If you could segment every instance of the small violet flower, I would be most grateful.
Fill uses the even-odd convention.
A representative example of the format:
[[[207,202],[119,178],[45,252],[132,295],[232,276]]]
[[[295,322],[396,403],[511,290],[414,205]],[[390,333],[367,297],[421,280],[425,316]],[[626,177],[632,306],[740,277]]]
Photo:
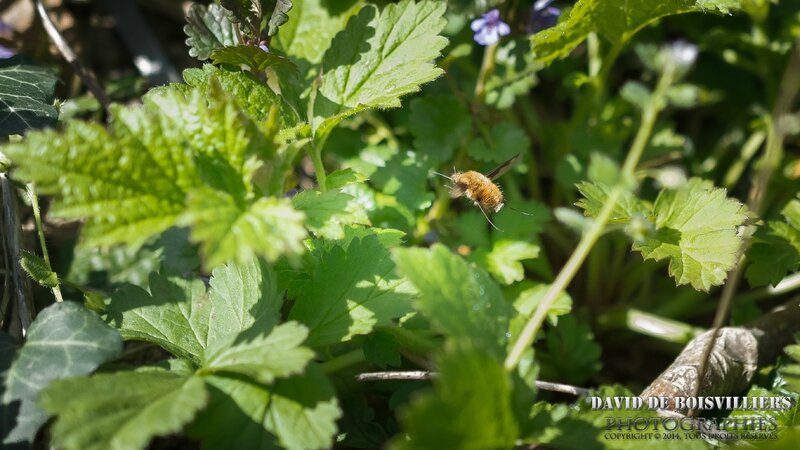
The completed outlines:
[[[471,29],[475,32],[474,39],[478,44],[486,46],[494,44],[498,42],[500,38],[509,34],[511,30],[508,24],[500,20],[500,14],[498,9],[493,9],[471,22]]]
[[[0,59],[7,59],[12,57],[16,55],[16,52],[12,49],[6,47],[2,45],[0,45]]]
[[[538,0],[530,7],[530,15],[527,27],[527,31],[529,34],[533,34],[545,29],[555,26],[561,14],[560,8],[549,6],[555,0]]]

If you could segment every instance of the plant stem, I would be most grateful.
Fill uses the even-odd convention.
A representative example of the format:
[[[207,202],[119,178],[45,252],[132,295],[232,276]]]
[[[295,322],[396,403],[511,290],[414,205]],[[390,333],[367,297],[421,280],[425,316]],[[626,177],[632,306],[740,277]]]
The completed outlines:
[[[39,242],[42,252],[43,258],[47,266],[48,270],[53,271],[49,256],[49,253],[46,245],[38,197],[35,192],[35,187],[33,183],[30,183],[27,188],[34,216]],[[54,295],[57,302],[63,302],[63,297],[58,283],[52,289]]]
[[[494,72],[495,64],[495,57],[498,46],[497,42],[485,48],[482,62],[479,73],[474,92],[475,102],[477,104],[483,103],[483,99],[485,95],[485,83],[489,76]]]
[[[360,348],[337,356],[320,364],[320,366],[325,373],[328,374],[334,373],[346,368],[360,363],[366,360],[363,352]]]
[[[326,185],[326,175],[324,166],[322,160],[322,149],[324,145],[324,141],[315,141],[309,154],[313,164],[318,186],[321,192],[325,192],[327,188]]]
[[[558,296],[565,290],[578,271],[593,247],[605,230],[605,226],[611,215],[619,199],[625,190],[624,180],[633,178],[635,170],[653,130],[657,116],[665,104],[664,98],[667,90],[674,80],[675,68],[669,64],[665,69],[648,104],[642,114],[642,122],[629,151],[622,169],[622,181],[613,187],[602,209],[594,219],[590,228],[585,232],[576,248],[561,271],[545,293],[538,307],[523,329],[513,346],[504,363],[506,370],[511,371],[515,369],[519,363],[525,350],[530,347],[549,309]]]

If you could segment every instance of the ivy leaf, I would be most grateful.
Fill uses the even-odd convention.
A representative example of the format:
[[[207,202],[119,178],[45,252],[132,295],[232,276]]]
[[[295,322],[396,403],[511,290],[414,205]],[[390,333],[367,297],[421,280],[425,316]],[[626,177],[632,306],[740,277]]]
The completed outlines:
[[[408,436],[394,440],[395,448],[402,449],[489,448],[513,448],[519,432],[514,416],[511,401],[512,388],[510,379],[499,361],[490,355],[479,350],[459,348],[441,356],[438,365],[440,375],[434,382],[435,391],[419,398],[411,404],[402,417]],[[441,427],[441,420],[445,417],[458,417],[448,427]]]
[[[429,250],[418,248],[397,248],[394,253],[394,258],[399,269],[419,291],[420,297],[417,304],[420,311],[441,330],[454,339],[473,343],[476,347],[496,352],[499,356],[505,343],[509,319],[512,314],[512,307],[504,298],[499,288],[486,273],[479,269],[471,267],[462,259],[440,244],[436,244]]]
[[[53,427],[53,440],[57,447],[72,450],[145,449],[152,438],[180,432],[207,403],[208,395],[202,379],[196,376],[184,377],[162,370],[151,370],[137,372],[129,371],[68,379],[55,382],[42,392],[40,404],[50,413],[58,416]]]
[[[4,444],[33,441],[37,431],[47,420],[47,415],[34,404],[39,392],[55,380],[91,373],[102,363],[116,358],[122,352],[122,342],[118,333],[107,325],[94,313],[75,303],[61,302],[50,306],[42,310],[29,328],[26,341],[11,366],[3,375],[5,388],[2,398],[2,408],[7,411],[18,408],[15,428],[5,437]]]
[[[58,117],[58,112],[54,106],[54,93],[57,77],[49,70],[27,63],[19,55],[10,58],[0,60],[0,136],[19,134],[30,129],[42,128],[54,125]]]
[[[23,142],[5,146],[4,151],[18,166],[15,176],[36,182],[41,193],[58,194],[51,213],[64,218],[87,218],[82,237],[86,245],[105,246],[125,242],[136,248],[150,237],[176,224],[186,209],[187,196],[192,192],[212,186],[242,196],[249,191],[249,180],[256,166],[251,161],[269,144],[259,127],[217,88],[204,93],[194,89],[185,94],[178,89],[161,88],[145,96],[144,105],[130,107],[116,106],[112,108],[111,132],[94,123],[70,122],[63,133],[48,131],[29,133]],[[214,248],[216,242],[205,245],[206,251],[211,248],[218,251],[210,255],[217,261],[230,247]],[[216,237],[202,231],[193,235]]]
[[[201,440],[205,449],[216,450],[235,448],[274,448],[278,446],[292,450],[332,448],[337,429],[336,421],[341,415],[332,385],[320,369],[313,365],[308,367],[303,375],[278,380],[271,386],[251,383],[237,378],[215,375],[205,378],[211,389],[211,399],[208,407],[198,417],[188,431],[189,435]]]
[[[534,259],[538,257],[540,250],[539,246],[527,242],[516,240],[507,240],[503,239],[494,243],[492,250],[486,256],[486,262],[488,271],[501,283],[507,285],[524,279],[524,269],[520,261],[528,259]]]
[[[643,241],[634,243],[633,248],[641,252],[644,258],[657,260],[670,259],[668,271],[676,280],[678,285],[691,284],[695,289],[705,291],[724,282],[728,272],[735,266],[742,244],[742,238],[737,235],[737,228],[746,218],[745,209],[740,202],[726,197],[725,189],[715,188],[711,182],[694,178],[678,190],[665,190],[660,193],[653,207],[655,234],[646,236]]]
[[[278,31],[279,27],[288,21],[288,14],[293,6],[292,0],[275,0],[275,6],[268,22],[268,35],[271,36],[275,35]]]
[[[277,323],[282,300],[277,288],[274,274],[262,261],[254,260],[247,264],[229,264],[215,270],[210,281],[211,289],[208,294],[201,280],[186,280],[180,277],[166,277],[153,273],[150,278],[150,292],[136,286],[129,285],[115,292],[106,310],[109,320],[117,327],[124,338],[141,340],[155,344],[177,356],[191,360],[197,365],[201,362],[204,351],[208,346],[255,326],[268,330]]]
[[[319,254],[319,260],[308,282],[303,285],[288,318],[303,323],[312,331],[306,343],[310,347],[329,345],[348,340],[357,335],[370,333],[375,326],[385,326],[391,324],[392,319],[398,318],[410,312],[410,295],[404,285],[404,280],[395,274],[395,266],[390,257],[388,249],[373,235],[351,240],[346,249],[337,244]]]
[[[369,225],[369,219],[362,205],[358,203],[354,197],[339,190],[330,190],[323,192],[312,190],[306,190],[292,197],[291,203],[295,210],[305,213],[307,217],[306,224],[309,229],[317,235],[331,239],[340,239],[344,237],[343,226],[354,224]]]
[[[472,126],[471,117],[468,111],[453,96],[437,95],[430,95],[413,99],[410,103],[410,130],[414,138],[414,146],[417,152],[436,161],[447,161],[451,159],[454,152],[465,135],[469,134]]]
[[[222,48],[237,45],[237,40],[235,26],[231,20],[231,12],[219,5],[213,3],[208,6],[197,4],[192,4],[188,11],[186,19],[187,23],[183,29],[187,37],[186,44],[189,48],[189,55],[202,61],[210,58],[213,51]]]
[[[206,257],[207,266],[214,267],[230,260],[245,262],[259,255],[273,262],[282,254],[294,257],[303,252],[302,240],[306,238],[307,233],[303,225],[305,214],[294,209],[288,199],[268,198],[261,198],[250,204],[238,200],[233,196],[223,191],[208,189],[198,189],[190,196],[188,207],[179,223],[192,227],[192,240],[201,243],[201,249]]]
[[[294,0],[292,12],[287,21],[278,31],[273,40],[274,45],[288,55],[296,59],[303,60],[311,64],[319,64],[325,52],[330,46],[331,41],[336,34],[344,28],[349,17],[356,13],[362,6],[361,1],[349,0],[337,1],[335,6],[324,0]]]
[[[230,64],[236,66],[246,66],[250,69],[259,72],[278,66],[285,66],[286,69],[296,70],[296,66],[288,59],[272,52],[265,51],[256,46],[250,45],[240,45],[216,49],[211,53],[211,58],[215,64]]]
[[[473,140],[467,148],[469,153],[474,159],[482,161],[490,161],[498,163],[505,162],[517,154],[527,152],[530,147],[530,140],[522,129],[517,125],[511,122],[502,122],[491,127],[489,134],[490,139],[488,142],[482,138]]]
[[[248,330],[230,339],[220,340],[207,348],[203,360],[203,372],[230,372],[244,375],[265,384],[273,382],[276,378],[301,373],[314,354],[311,350],[300,346],[308,335],[308,329],[295,322],[287,322],[274,328],[267,334],[263,333],[261,327]]]
[[[602,0],[579,0],[570,11],[569,16],[565,19],[560,20],[556,26],[544,30],[531,37],[531,45],[536,54],[537,61],[548,63],[556,59],[565,57],[576,47],[583,42],[590,33],[599,33],[616,45],[621,45],[626,42],[638,31],[662,17],[691,12],[716,12],[724,14],[740,8],[739,0],[672,0],[657,2],[646,0],[633,0],[622,2],[610,2]]]
[[[800,200],[795,199],[789,202],[782,212],[786,222],[770,221],[768,226],[760,229],[756,232],[753,243],[748,253],[748,258],[750,262],[745,274],[751,286],[760,286],[768,284],[777,285],[787,273],[800,269]]]
[[[314,105],[315,129],[320,128],[323,134],[344,118],[368,108],[391,108],[400,106],[400,96],[419,91],[420,85],[433,80],[442,74],[442,70],[434,66],[433,61],[448,42],[444,37],[439,36],[446,22],[443,15],[447,6],[441,2],[403,0],[399,3],[388,4],[379,14],[377,6],[368,4],[349,20],[345,29],[336,35],[322,61],[322,76]]]

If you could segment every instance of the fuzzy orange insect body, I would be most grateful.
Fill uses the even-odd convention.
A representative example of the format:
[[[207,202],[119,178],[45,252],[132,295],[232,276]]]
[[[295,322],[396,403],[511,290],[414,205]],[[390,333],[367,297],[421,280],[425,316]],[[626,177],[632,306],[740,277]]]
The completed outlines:
[[[453,184],[450,188],[450,195],[454,198],[465,196],[477,206],[484,210],[488,210],[496,213],[500,211],[504,205],[504,197],[500,188],[487,176],[475,171],[468,171],[464,172],[455,172],[450,178]]]

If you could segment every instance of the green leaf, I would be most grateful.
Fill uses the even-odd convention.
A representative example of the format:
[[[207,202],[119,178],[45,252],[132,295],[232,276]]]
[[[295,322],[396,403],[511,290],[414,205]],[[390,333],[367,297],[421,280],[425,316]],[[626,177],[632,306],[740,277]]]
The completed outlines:
[[[777,285],[787,273],[796,271],[800,266],[800,200],[794,199],[788,203],[782,212],[786,222],[770,221],[767,227],[760,228],[755,234],[753,243],[747,255],[750,262],[745,274],[751,286],[759,286],[768,284]]]
[[[33,280],[42,286],[50,288],[53,288],[59,285],[59,282],[57,274],[51,270],[46,262],[37,255],[22,248],[20,251],[20,265]]]
[[[417,305],[420,311],[442,331],[454,339],[473,343],[475,347],[501,354],[507,338],[508,323],[512,313],[512,307],[504,298],[499,288],[486,273],[479,269],[471,267],[462,259],[440,244],[436,244],[429,250],[418,248],[403,248],[394,250],[394,258],[400,270],[418,290],[420,295]]]
[[[570,384],[581,385],[585,382],[600,369],[600,361],[601,347],[595,342],[595,338],[589,327],[580,323],[571,315],[564,315],[558,322],[557,326],[547,329],[544,349],[535,353],[541,366],[540,376],[544,379],[553,380],[551,379],[565,380]]]
[[[293,5],[291,0],[276,0],[274,9],[268,23],[268,35],[271,36],[275,35],[278,31],[279,27],[288,21],[288,14]]]
[[[391,108],[400,106],[400,97],[420,90],[420,85],[437,78],[443,71],[432,64],[448,41],[439,35],[446,22],[443,16],[447,5],[441,2],[404,0],[399,3],[387,5],[379,14],[376,6],[368,4],[349,20],[345,29],[336,35],[322,61],[322,76],[314,105],[315,129],[320,127],[320,120],[325,120],[321,127],[324,134],[333,126],[344,118],[367,108]]]
[[[363,346],[363,352],[366,359],[369,363],[384,369],[388,366],[393,366],[397,367],[401,365],[400,345],[392,334],[382,331],[378,331],[367,338]]]
[[[535,62],[535,55],[531,52],[528,40],[509,40],[500,44],[495,57],[496,68],[486,81],[485,90],[486,90],[485,99],[486,103],[502,110],[510,108],[517,98],[529,92],[538,82],[536,74],[541,67],[539,63]]]
[[[512,386],[508,375],[499,361],[488,354],[477,350],[459,348],[441,356],[438,365],[440,375],[434,382],[435,392],[417,398],[401,417],[409,437],[401,436],[394,441],[395,449],[452,449],[461,448],[492,449],[513,448],[519,432],[513,413],[511,402]],[[443,418],[458,418],[448,422],[448,427],[441,426]]]
[[[543,298],[550,285],[546,284],[542,284],[524,291],[520,293],[514,303],[514,307],[520,314],[526,318],[531,317]],[[558,325],[558,316],[562,316],[571,312],[573,301],[569,294],[565,292],[561,292],[550,306],[547,313],[547,318],[552,325]]]
[[[231,12],[216,4],[212,3],[208,7],[200,4],[192,4],[188,11],[186,19],[187,23],[183,29],[187,37],[186,44],[189,48],[189,55],[202,61],[210,58],[213,51],[224,47],[237,45],[237,40],[235,26],[231,20]]]
[[[385,194],[393,196],[401,203],[413,211],[430,207],[435,195],[428,186],[429,164],[419,152],[401,151],[390,153],[391,156],[380,162],[375,171],[370,176],[370,182]]]
[[[315,353],[301,345],[308,335],[308,329],[294,322],[288,322],[273,328],[269,334],[263,333],[261,327],[246,331],[230,339],[220,340],[208,347],[203,358],[203,372],[231,372],[241,374],[265,384],[273,382],[276,378],[301,373]]]
[[[362,2],[354,0],[338,0],[334,3],[326,0],[294,0],[292,12],[287,21],[279,30],[273,41],[275,46],[291,57],[306,61],[311,64],[318,64],[329,47],[334,36],[345,27],[347,20],[361,8]]]
[[[308,366],[305,374],[286,379],[279,379],[271,386],[250,383],[241,379],[216,375],[205,378],[211,389],[211,400],[208,408],[200,414],[188,431],[189,435],[202,441],[204,449],[213,450],[281,447],[293,450],[332,448],[336,432],[336,421],[341,415],[333,388],[330,382],[317,366]]]
[[[586,216],[594,217],[600,212],[607,200],[612,188],[606,184],[595,182],[584,182],[577,185],[578,190],[584,198],[577,201],[575,205],[583,209]],[[609,219],[610,223],[629,223],[633,217],[640,216],[647,217],[651,215],[652,206],[639,199],[631,192],[625,191],[617,202],[613,210]]]
[[[309,280],[300,289],[294,306],[289,314],[289,319],[303,323],[312,331],[306,343],[310,347],[329,345],[348,340],[357,335],[370,333],[375,326],[385,326],[391,324],[393,319],[398,318],[410,312],[410,295],[403,279],[395,275],[395,266],[390,257],[388,249],[373,235],[353,239],[346,248],[339,244],[323,250]]]
[[[536,55],[537,61],[548,63],[556,59],[565,57],[576,47],[584,41],[589,34],[595,32],[600,34],[616,45],[621,45],[628,41],[636,32],[660,18],[671,15],[693,12],[715,12],[727,14],[732,10],[740,9],[739,0],[670,0],[655,2],[648,0],[633,0],[622,2],[598,0],[579,0],[571,10],[568,17],[559,21],[557,25],[539,32],[531,37],[531,45]]]
[[[235,197],[225,192],[208,189],[198,189],[190,196],[188,207],[180,221],[182,225],[192,226],[192,240],[200,242],[208,267],[214,267],[230,260],[245,262],[252,259],[257,255],[273,261],[283,254],[294,257],[303,252],[302,240],[308,235],[303,225],[305,217],[303,213],[294,209],[288,199],[268,198],[261,198],[252,203],[238,201]]]
[[[417,152],[436,161],[447,161],[451,159],[454,152],[464,137],[470,132],[472,125],[470,114],[455,97],[442,95],[430,95],[413,99],[410,103],[410,130],[414,138],[414,146]]]
[[[27,63],[19,55],[6,59],[0,60],[0,136],[5,136],[13,134],[20,134],[26,130],[46,127],[55,125],[59,113],[54,106],[54,93],[57,77],[49,70]]]
[[[726,197],[725,189],[715,188],[711,182],[694,178],[678,190],[665,190],[660,193],[653,207],[655,233],[647,236],[643,241],[634,243],[633,248],[641,252],[645,259],[662,260],[666,258],[670,260],[668,270],[678,284],[691,284],[695,289],[707,291],[713,286],[722,284],[738,259],[743,239],[737,235],[737,228],[746,218],[745,209],[740,202]]]
[[[265,51],[256,46],[250,45],[239,45],[237,46],[227,47],[214,50],[211,55],[214,64],[228,64],[236,66],[244,66],[259,73],[276,66],[284,66],[287,68],[297,70],[291,61],[275,53]]]
[[[103,246],[125,242],[137,248],[150,237],[176,224],[185,210],[188,194],[210,186],[240,195],[240,201],[249,190],[249,180],[255,167],[252,161],[267,146],[267,140],[257,125],[217,88],[208,94],[193,89],[183,94],[179,89],[161,88],[145,96],[144,105],[128,107],[116,106],[111,109],[111,132],[93,123],[70,122],[63,133],[51,131],[29,133],[24,142],[4,146],[4,152],[18,164],[16,177],[37,182],[39,192],[58,195],[50,214],[66,218],[87,218],[82,237],[86,244]],[[193,235],[209,236],[208,232]],[[220,258],[220,253],[210,255]]]
[[[494,243],[492,250],[486,256],[486,260],[488,271],[501,283],[506,285],[523,280],[525,276],[523,267],[520,261],[528,259],[534,259],[538,257],[540,250],[539,246],[527,242],[516,240],[508,240],[504,239]]]
[[[492,126],[489,132],[489,142],[482,138],[473,140],[467,148],[468,153],[476,160],[489,161],[500,163],[505,162],[517,154],[527,152],[530,147],[530,140],[522,129],[517,125],[511,122],[502,122]]]
[[[81,377],[55,382],[42,392],[40,404],[50,413],[58,416],[52,431],[54,444],[58,447],[70,450],[125,450],[146,448],[151,439],[180,432],[208,402],[208,395],[202,379],[196,376],[184,377],[161,370],[149,370],[138,372],[129,371],[110,374],[101,374],[89,378]]]
[[[273,273],[262,261],[254,260],[247,264],[229,264],[214,271],[210,281],[211,289],[208,294],[201,279],[187,280],[180,277],[167,277],[157,274],[150,275],[150,292],[136,286],[126,286],[112,294],[111,300],[106,309],[109,321],[115,325],[125,339],[141,340],[155,344],[177,356],[188,359],[197,364],[201,362],[204,349],[218,341],[224,340],[256,325],[267,331],[277,323],[282,300]]]
[[[19,408],[15,427],[4,440],[4,444],[27,441],[32,443],[39,427],[47,421],[47,415],[34,404],[39,392],[55,380],[91,373],[101,364],[117,357],[122,352],[122,342],[118,333],[107,325],[94,313],[75,303],[61,302],[50,306],[42,310],[29,328],[25,345],[19,351],[11,367],[3,374],[5,390],[2,397],[2,409]]]
[[[340,239],[344,237],[344,226],[354,224],[369,225],[369,219],[362,205],[358,203],[354,197],[338,190],[329,190],[325,192],[313,190],[306,190],[292,197],[291,203],[295,209],[304,213],[307,217],[306,224],[309,229],[317,235],[331,239]]]

